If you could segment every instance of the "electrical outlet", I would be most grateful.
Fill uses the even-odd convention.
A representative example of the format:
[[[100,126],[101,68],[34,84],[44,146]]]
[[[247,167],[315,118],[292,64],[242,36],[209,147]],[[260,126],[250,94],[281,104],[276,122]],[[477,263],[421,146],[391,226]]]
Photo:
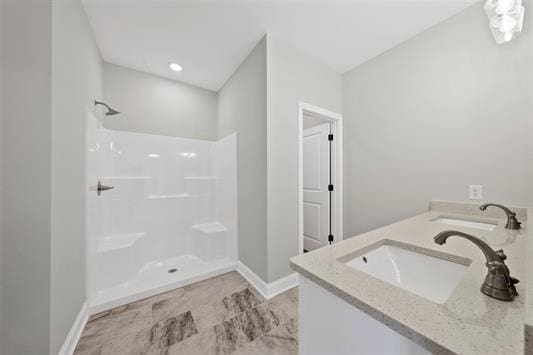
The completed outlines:
[[[468,192],[469,199],[476,200],[481,200],[483,197],[483,186],[481,185],[469,185],[469,194]]]

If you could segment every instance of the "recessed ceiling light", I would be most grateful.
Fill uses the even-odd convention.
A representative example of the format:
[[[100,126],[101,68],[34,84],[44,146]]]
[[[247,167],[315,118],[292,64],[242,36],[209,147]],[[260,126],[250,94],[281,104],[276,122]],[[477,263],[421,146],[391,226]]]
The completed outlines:
[[[169,63],[169,66],[171,70],[178,72],[182,71],[182,66],[176,63]]]

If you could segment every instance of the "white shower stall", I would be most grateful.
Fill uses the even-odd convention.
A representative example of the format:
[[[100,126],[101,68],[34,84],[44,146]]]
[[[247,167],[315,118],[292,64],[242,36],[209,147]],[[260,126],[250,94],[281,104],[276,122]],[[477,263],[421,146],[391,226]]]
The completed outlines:
[[[232,270],[237,260],[237,135],[233,134],[215,142],[210,141],[110,130],[103,128],[100,121],[92,114],[88,114],[87,216],[87,283],[89,305],[93,311],[99,311],[140,299]],[[97,192],[98,182],[113,189]]]

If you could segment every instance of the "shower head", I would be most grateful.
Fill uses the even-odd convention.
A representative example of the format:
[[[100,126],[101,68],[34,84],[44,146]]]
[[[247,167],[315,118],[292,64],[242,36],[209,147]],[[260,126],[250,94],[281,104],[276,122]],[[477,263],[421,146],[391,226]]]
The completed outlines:
[[[103,102],[100,102],[95,100],[95,106],[100,105],[101,105],[107,108],[108,111],[104,114],[107,116],[110,116],[115,115],[121,113],[118,111],[113,109]]]
[[[109,116],[110,116],[122,113],[111,108],[108,108],[108,112],[104,115]]]

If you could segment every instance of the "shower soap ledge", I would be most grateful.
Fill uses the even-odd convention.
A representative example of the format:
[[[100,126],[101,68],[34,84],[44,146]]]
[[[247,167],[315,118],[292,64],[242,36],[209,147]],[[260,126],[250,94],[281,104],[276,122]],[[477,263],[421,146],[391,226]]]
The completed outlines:
[[[211,234],[216,233],[223,232],[227,231],[227,227],[222,224],[218,222],[208,222],[210,223],[198,224],[194,225],[190,228],[197,230],[206,234]]]
[[[188,176],[183,178],[186,180],[217,180],[220,178],[213,176]]]
[[[148,195],[147,199],[167,199],[182,198],[191,197],[191,195],[186,193],[182,193],[184,194],[174,194],[164,195],[152,194]]]

